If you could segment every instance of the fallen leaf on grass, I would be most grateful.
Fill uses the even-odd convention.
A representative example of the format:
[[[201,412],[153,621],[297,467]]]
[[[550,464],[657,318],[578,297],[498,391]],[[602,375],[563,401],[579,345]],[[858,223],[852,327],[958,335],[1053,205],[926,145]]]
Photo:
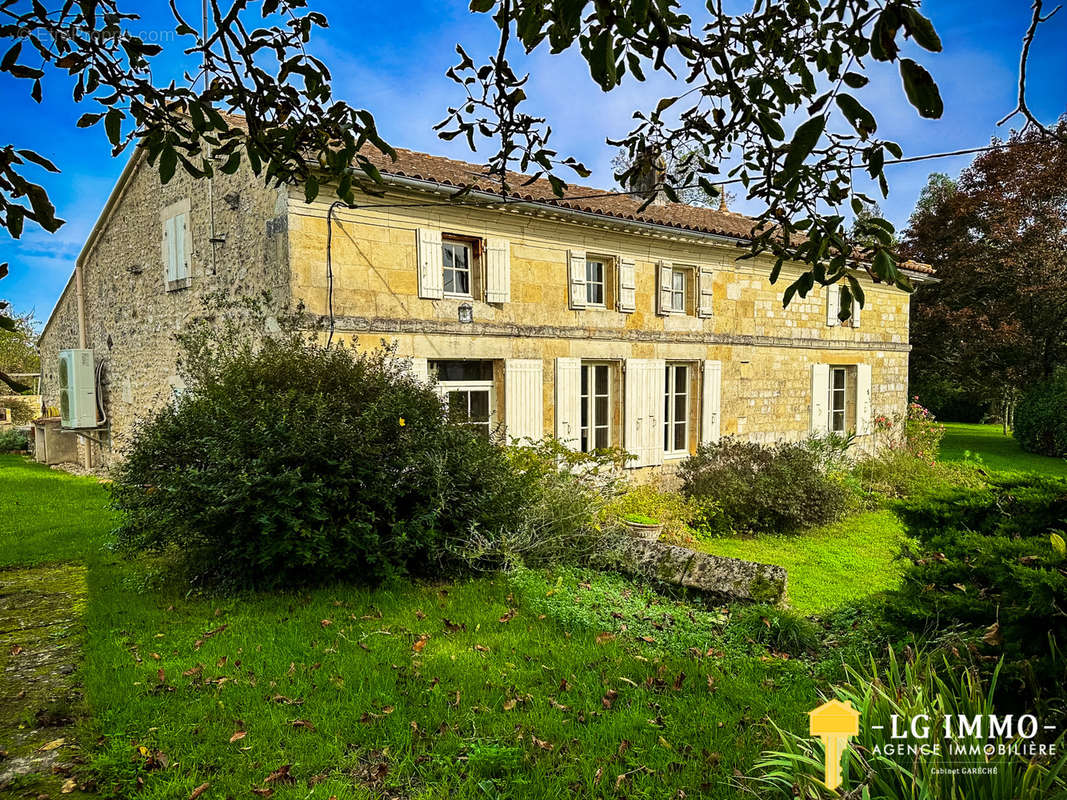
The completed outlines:
[[[429,635],[423,634],[420,638],[413,643],[412,648],[414,652],[418,653],[422,651],[425,647],[428,641]]]
[[[315,726],[310,721],[302,719],[296,719],[291,722],[291,725],[295,728],[301,728],[306,729],[312,732],[316,730]]]
[[[606,709],[611,709],[614,701],[618,696],[618,692],[613,689],[607,692],[602,698],[602,706]]]
[[[11,655],[15,656],[23,652],[24,648],[19,645],[13,645],[10,650]]]
[[[296,781],[290,774],[291,764],[286,764],[274,771],[265,779],[264,783],[290,783]]]
[[[37,749],[40,752],[48,752],[57,749],[65,744],[65,738],[59,738],[46,743]]]
[[[205,782],[200,785],[193,790],[189,797],[189,800],[195,800],[205,793],[210,786],[210,782]]]
[[[540,749],[550,751],[554,749],[554,745],[546,741],[538,739],[535,735],[531,735],[531,739],[533,744]]]
[[[596,644],[600,645],[614,640],[616,637],[614,633],[606,632],[598,634],[595,638]]]
[[[484,646],[480,644],[475,644],[473,647],[474,650],[479,652],[488,653],[490,648]]]
[[[77,788],[77,784],[75,780],[69,777],[63,784],[60,790],[62,794],[68,794],[73,792]]]
[[[290,698],[283,695],[277,694],[272,697],[272,702],[288,705],[302,705],[305,701],[301,698]]]
[[[503,711],[511,711],[516,707],[517,703],[516,699],[509,699],[503,703]]]
[[[266,788],[252,788],[252,792],[257,795],[261,797],[270,797],[274,794],[274,790],[268,787]]]
[[[515,617],[517,613],[517,609],[509,609],[504,615],[499,618],[499,623],[506,623],[510,621]]]
[[[322,619],[320,625],[325,628],[333,624],[331,620],[327,619]]]
[[[466,625],[461,623],[456,623],[451,621],[447,618],[442,618],[442,621],[447,632],[452,633],[456,633],[462,631],[466,632]]]
[[[241,730],[234,733],[229,739],[229,743],[233,743],[245,738],[247,734],[246,731]]]

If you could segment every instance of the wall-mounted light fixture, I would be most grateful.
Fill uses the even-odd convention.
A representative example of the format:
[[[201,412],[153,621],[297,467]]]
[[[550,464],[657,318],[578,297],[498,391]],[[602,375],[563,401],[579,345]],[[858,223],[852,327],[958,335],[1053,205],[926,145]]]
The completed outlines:
[[[469,303],[463,303],[458,308],[458,319],[460,323],[469,324],[473,322],[473,306]]]

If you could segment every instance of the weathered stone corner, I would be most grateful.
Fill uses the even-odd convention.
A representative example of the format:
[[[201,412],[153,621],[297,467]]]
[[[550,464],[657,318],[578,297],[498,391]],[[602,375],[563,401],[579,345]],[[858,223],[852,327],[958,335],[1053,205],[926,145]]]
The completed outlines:
[[[627,543],[619,553],[618,566],[624,571],[651,579],[733,599],[781,605],[786,602],[787,574],[783,567],[708,554],[661,542],[634,539]]]

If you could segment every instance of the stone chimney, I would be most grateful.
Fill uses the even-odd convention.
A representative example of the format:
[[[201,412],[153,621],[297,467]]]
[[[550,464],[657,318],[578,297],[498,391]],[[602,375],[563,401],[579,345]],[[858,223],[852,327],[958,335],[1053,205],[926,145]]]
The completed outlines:
[[[724,184],[719,184],[717,188],[719,189],[720,199],[718,210],[721,212],[728,212],[729,210],[727,204],[726,189]]]
[[[662,156],[656,154],[652,151],[648,151],[638,155],[636,161],[637,168],[630,180],[630,188],[645,200],[652,198],[651,205],[658,206],[663,206],[667,204],[668,200],[662,189],[666,167],[665,161]]]

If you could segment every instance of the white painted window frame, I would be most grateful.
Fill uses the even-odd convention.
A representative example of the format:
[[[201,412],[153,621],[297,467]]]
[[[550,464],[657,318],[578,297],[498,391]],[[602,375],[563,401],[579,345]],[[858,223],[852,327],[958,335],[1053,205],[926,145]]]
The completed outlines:
[[[587,256],[586,261],[586,308],[606,308],[609,263],[607,259],[599,256]],[[590,268],[594,265],[599,265],[599,280],[590,280]],[[599,301],[593,299],[593,287],[599,287],[600,295]]]
[[[685,457],[689,455],[690,423],[692,404],[691,378],[693,365],[688,362],[668,361],[665,366],[664,417],[664,459]],[[673,448],[675,428],[680,421],[684,426],[684,446],[681,450]],[[685,399],[684,419],[679,420],[675,416],[676,400],[679,395],[683,395]],[[677,386],[679,368],[686,370],[681,393]]]
[[[606,447],[611,447],[613,443],[612,427],[613,395],[613,363],[609,361],[582,360],[579,377],[579,390],[578,449],[584,452],[596,451],[596,433],[598,429],[606,429]],[[607,374],[607,390],[605,394],[598,394],[595,389],[595,370],[600,367],[605,367]],[[606,397],[607,420],[602,424],[598,424],[596,417],[596,400],[600,397]],[[588,369],[587,393],[582,393],[582,376]],[[582,409],[587,413],[589,425],[582,425],[581,414]],[[584,449],[581,442],[584,435],[589,449]]]
[[[474,248],[470,242],[448,239],[444,239],[441,244],[442,262],[442,288],[445,284],[445,274],[449,271],[453,271],[453,287],[456,283],[455,277],[461,273],[466,272],[468,288],[466,292],[450,291],[442,289],[444,297],[473,299],[474,277],[475,266],[474,261]],[[451,248],[461,248],[466,254],[467,265],[465,270],[456,269],[454,263],[455,256],[453,252],[453,267],[445,266],[444,254]]]
[[[828,411],[827,428],[828,432],[844,435],[847,431],[847,405],[848,383],[848,367],[842,366],[831,366],[828,384],[828,398],[827,407]],[[834,424],[834,417],[836,412],[840,412],[842,422],[840,428],[836,428]],[[835,388],[835,379],[840,374],[842,381],[841,389]],[[840,406],[835,405],[840,398]]]

